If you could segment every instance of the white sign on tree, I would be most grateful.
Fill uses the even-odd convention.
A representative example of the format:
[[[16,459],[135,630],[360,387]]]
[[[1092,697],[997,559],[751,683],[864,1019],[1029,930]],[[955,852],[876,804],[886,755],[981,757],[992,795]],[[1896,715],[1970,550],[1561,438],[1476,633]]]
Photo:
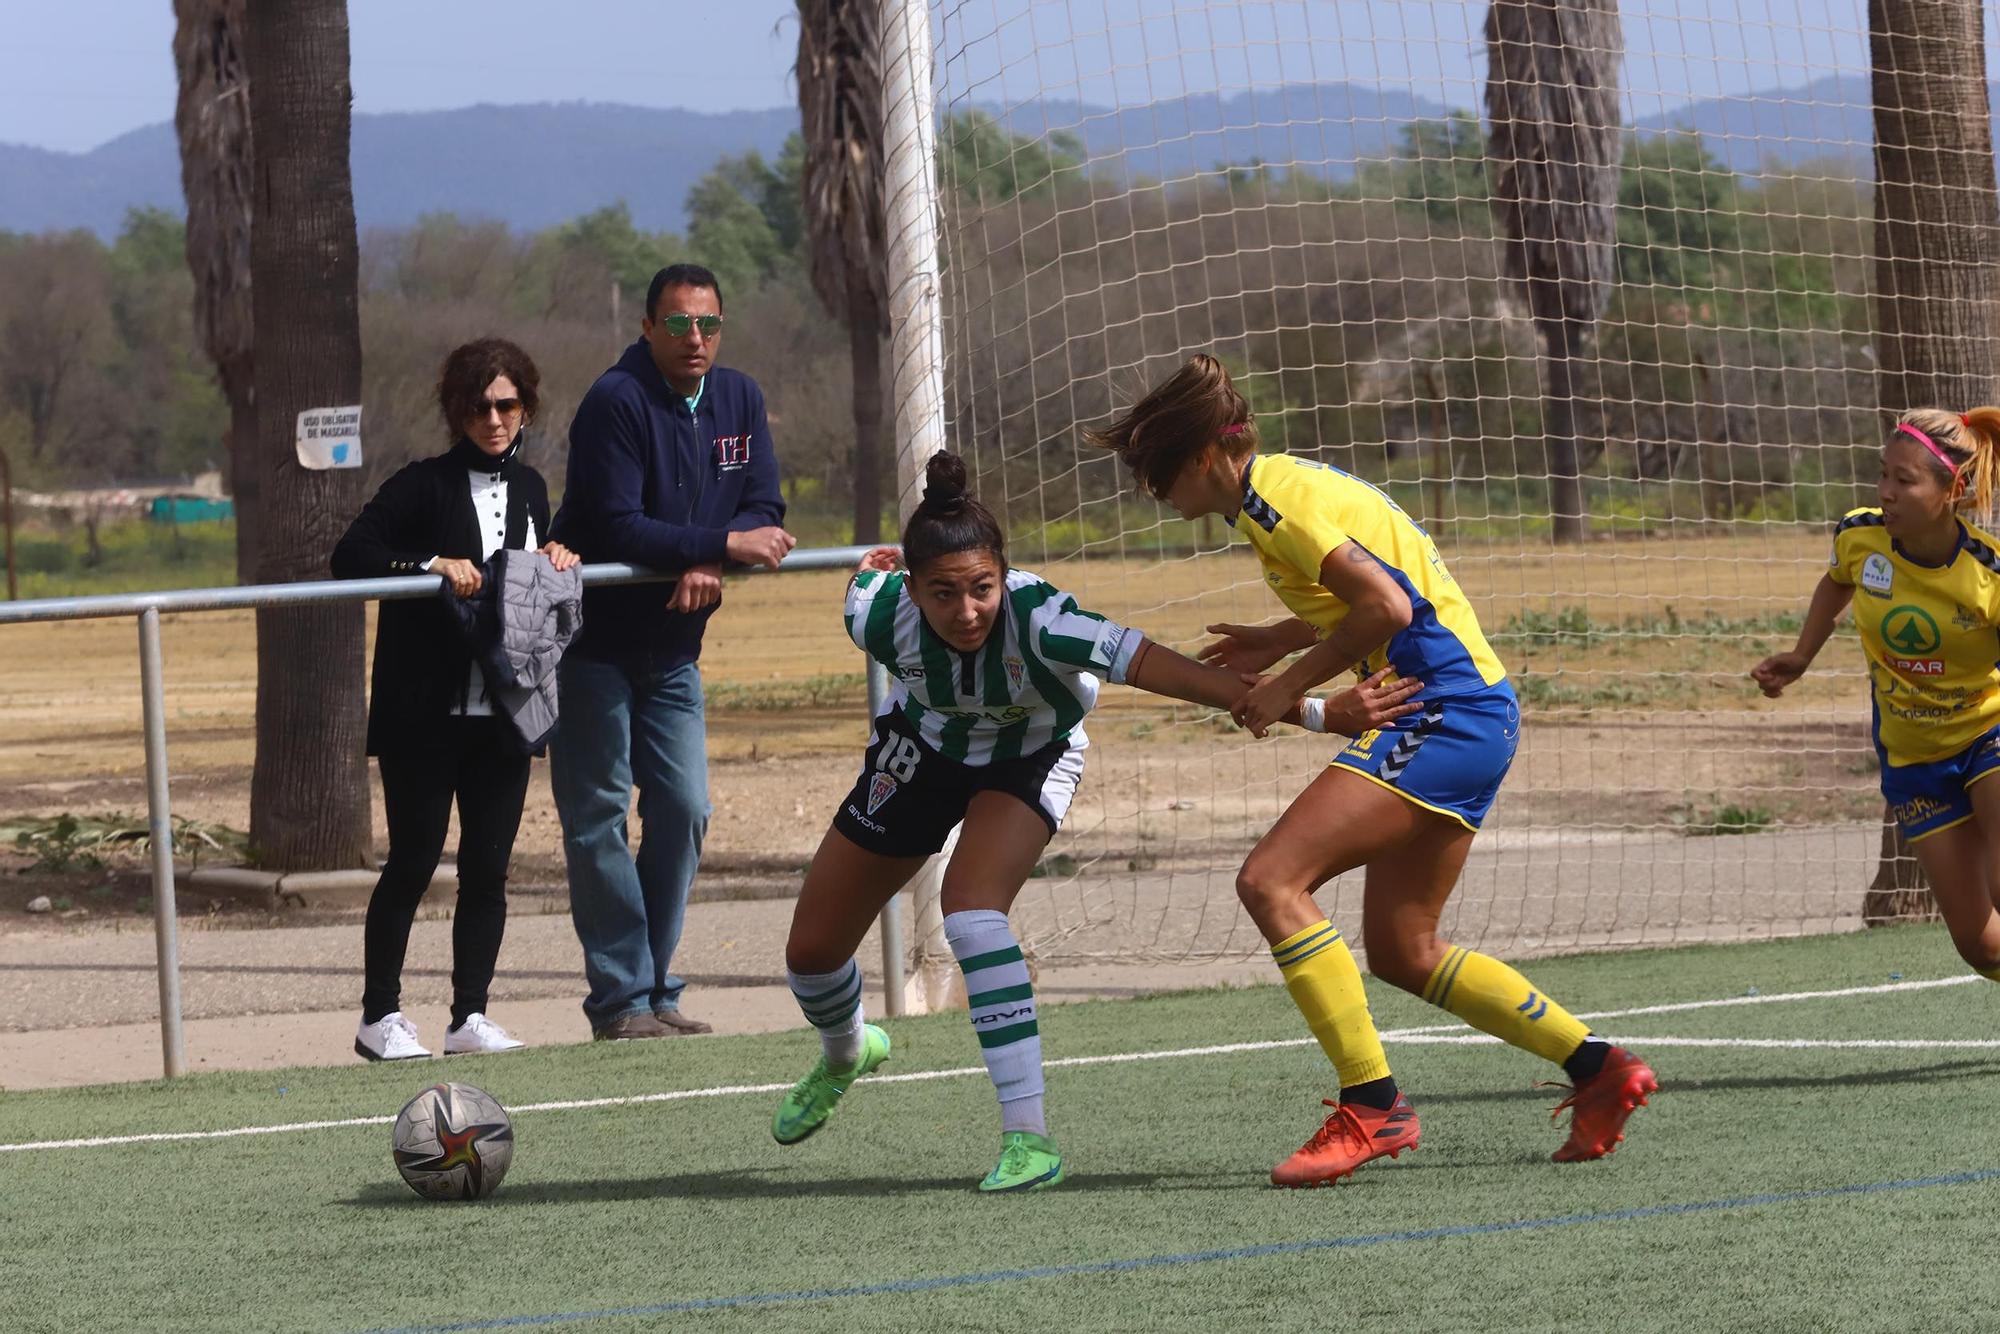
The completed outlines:
[[[360,467],[362,462],[360,427],[362,405],[303,410],[298,414],[296,430],[296,455],[301,466],[310,470]]]

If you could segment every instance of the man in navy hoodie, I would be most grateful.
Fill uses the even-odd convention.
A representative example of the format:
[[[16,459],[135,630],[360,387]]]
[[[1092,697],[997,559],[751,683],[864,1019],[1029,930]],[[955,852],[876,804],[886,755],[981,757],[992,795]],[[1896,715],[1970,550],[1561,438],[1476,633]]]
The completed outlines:
[[[559,730],[551,748],[551,781],[563,831],[573,920],[583,948],[590,991],[583,1008],[598,1039],[629,1039],[706,1032],[710,1026],[680,1014],[683,981],[670,970],[709,815],[702,685],[697,663],[705,624],[720,599],[724,562],[775,567],[796,542],[782,527],[785,509],[762,392],[746,374],[714,365],[724,317],[716,276],[703,267],[678,263],[657,273],[649,287],[642,335],[583,397],[571,426],[566,488],[551,536],[595,562],[625,562],[680,573],[671,594],[657,583],[594,588],[584,593],[584,626],[559,667]],[[635,783],[642,829],[636,859],[627,845],[627,813]]]

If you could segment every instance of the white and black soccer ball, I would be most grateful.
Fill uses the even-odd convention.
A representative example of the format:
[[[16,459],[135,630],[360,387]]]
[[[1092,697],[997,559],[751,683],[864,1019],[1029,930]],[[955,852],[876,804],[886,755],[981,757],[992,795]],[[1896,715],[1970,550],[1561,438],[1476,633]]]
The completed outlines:
[[[425,1089],[407,1103],[396,1118],[392,1134],[393,1159],[404,1180],[420,1195],[430,1199],[467,1200],[487,1197],[497,1189],[510,1166],[514,1144],[510,1116],[497,1100],[482,1090],[467,1084],[446,1082]]]

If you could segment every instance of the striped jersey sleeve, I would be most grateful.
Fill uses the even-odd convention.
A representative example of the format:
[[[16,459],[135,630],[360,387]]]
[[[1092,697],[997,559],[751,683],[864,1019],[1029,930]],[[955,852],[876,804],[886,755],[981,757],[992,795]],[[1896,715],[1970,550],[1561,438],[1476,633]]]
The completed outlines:
[[[875,660],[892,669],[897,665],[899,650],[896,633],[896,615],[906,577],[904,573],[865,570],[857,573],[848,585],[844,611],[847,632],[855,645]]]
[[[1074,598],[1044,581],[1036,580],[1011,590],[1017,606],[1025,608],[1031,651],[1044,662],[1121,684],[1125,683],[1130,666],[1144,640],[1142,633],[1079,607]]]

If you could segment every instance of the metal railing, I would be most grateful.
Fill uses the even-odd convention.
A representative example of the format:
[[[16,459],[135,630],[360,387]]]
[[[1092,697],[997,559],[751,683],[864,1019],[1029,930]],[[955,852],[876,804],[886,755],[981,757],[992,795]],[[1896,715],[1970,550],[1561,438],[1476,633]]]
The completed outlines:
[[[161,614],[359,601],[382,601],[437,596],[442,577],[424,574],[377,579],[341,580],[30,600],[0,604],[0,625],[50,621],[135,616],[138,620],[143,728],[164,1073],[176,1078],[187,1070],[181,1006],[176,890],[172,848],[160,620]],[[890,1015],[901,1013],[904,993],[904,948],[897,900],[892,897],[881,913],[885,1006]],[[870,546],[794,549],[773,572],[753,568],[750,573],[803,572],[853,568]],[[581,577],[586,586],[649,582],[672,582],[676,577],[623,563],[581,566]],[[884,688],[883,673],[873,670],[868,673],[871,717],[879,709]]]

